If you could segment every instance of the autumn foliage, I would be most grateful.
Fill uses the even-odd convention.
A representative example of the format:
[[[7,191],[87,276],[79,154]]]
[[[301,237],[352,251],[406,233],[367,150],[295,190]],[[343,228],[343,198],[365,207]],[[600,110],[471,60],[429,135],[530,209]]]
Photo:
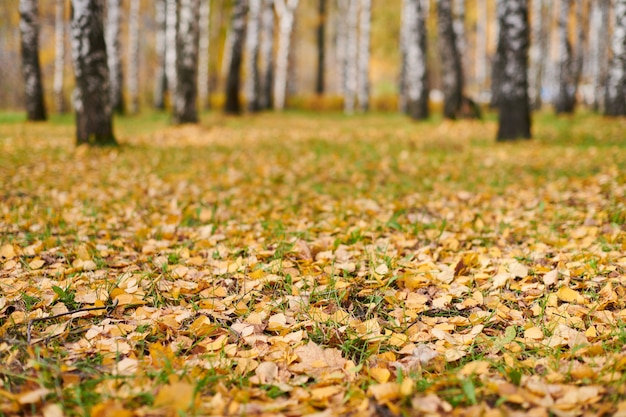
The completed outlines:
[[[296,416],[320,412],[324,415],[528,415],[533,416],[626,415],[626,325],[626,154],[623,141],[624,121],[582,115],[573,122],[539,115],[533,142],[494,145],[495,121],[468,121],[414,124],[397,115],[321,116],[287,114],[231,119],[218,115],[206,116],[199,126],[170,127],[159,117],[118,121],[120,149],[74,149],[71,122],[37,126],[5,121],[0,127],[0,413],[49,416],[214,415]]]

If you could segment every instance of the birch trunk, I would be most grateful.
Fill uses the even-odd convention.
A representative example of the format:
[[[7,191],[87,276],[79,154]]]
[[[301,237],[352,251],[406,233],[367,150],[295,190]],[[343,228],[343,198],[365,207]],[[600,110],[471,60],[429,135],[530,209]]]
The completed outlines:
[[[54,77],[53,86],[55,101],[55,105],[57,113],[66,113],[66,108],[64,91],[65,43],[65,0],[55,0],[55,49],[54,72]]]
[[[127,66],[128,79],[127,88],[128,86],[129,112],[133,114],[137,113],[139,108],[138,85],[139,36],[139,12],[140,0],[130,0],[129,26],[128,33],[128,68]]]
[[[241,66],[242,62],[243,48],[245,37],[246,16],[248,5],[248,0],[236,0],[232,13],[231,28],[231,37],[230,60],[228,67],[226,86],[226,100],[224,110],[228,114],[240,114],[242,109],[239,96],[240,92]]]
[[[316,85],[315,90],[316,94],[321,95],[325,92],[325,58],[326,54],[325,47],[325,37],[326,15],[327,0],[318,0],[318,20],[316,32],[317,57],[316,80]]]
[[[530,60],[529,77],[530,81],[529,86],[529,94],[532,108],[537,109],[541,108],[541,91],[543,71],[542,61],[546,58],[542,57],[542,53],[545,48],[543,44],[547,42],[546,33],[544,26],[543,0],[531,0],[532,10],[532,29],[532,34],[529,55]]]
[[[176,64],[177,60],[177,48],[178,4],[178,0],[166,0],[165,35],[165,50],[166,72],[166,79],[167,89],[170,94],[170,98],[173,98],[177,87],[177,68]]]
[[[408,9],[411,2],[410,0],[402,0],[401,15],[399,43],[400,59],[400,66],[398,80],[398,111],[402,113],[407,113],[407,103],[406,84],[408,37],[408,33],[412,20],[409,15],[410,13]]]
[[[357,91],[358,104],[361,111],[365,111],[369,110],[369,97],[370,91],[369,74],[370,52],[371,17],[371,0],[360,0],[359,29],[358,56],[358,68]]]
[[[439,44],[442,66],[442,77],[444,100],[444,117],[450,119],[455,119],[459,116],[459,112],[461,108],[462,101],[463,81],[461,57],[457,48],[457,42],[453,24],[453,16],[451,6],[451,0],[442,0],[438,2],[438,14]]]
[[[261,25],[260,29],[261,33],[260,50],[260,86],[259,107],[264,110],[272,107],[272,97],[274,73],[274,61],[273,57],[274,41],[274,23],[273,0],[263,0],[261,16]]]
[[[402,13],[402,33],[404,48],[403,54],[404,81],[401,87],[401,91],[406,91],[404,99],[407,113],[413,120],[420,120],[428,118],[428,96],[427,57],[427,43],[425,13],[423,0],[403,0]]]
[[[274,4],[279,22],[279,32],[278,47],[276,67],[276,76],[274,88],[274,109],[280,111],[284,109],[286,100],[287,76],[290,48],[291,35],[294,23],[294,14],[298,4],[298,0],[274,0]]]
[[[199,12],[200,0],[179,0],[179,9],[177,39],[177,57],[176,66],[177,74],[176,76],[177,80],[174,98],[174,123],[178,124],[198,122],[197,102],[197,79],[198,57],[199,23]]]
[[[73,102],[76,111],[77,145],[85,144],[99,146],[118,145],[113,135],[112,120],[112,111],[106,48],[104,36],[103,17],[104,0],[72,0],[71,26],[72,54],[76,85]]]
[[[348,13],[348,0],[337,0],[337,9],[336,18],[334,22],[336,29],[336,37],[335,41],[336,51],[336,73],[337,90],[340,95],[344,97],[345,91],[346,78],[347,40],[347,32],[346,17]]]
[[[166,18],[165,9],[166,5],[165,0],[155,0],[155,12],[156,34],[156,40],[155,44],[157,64],[156,65],[155,80],[153,98],[153,107],[162,111],[165,107],[165,101],[164,96],[167,88],[166,67],[166,54],[165,33],[166,27],[165,22]]]
[[[477,12],[475,58],[475,79],[480,91],[484,89],[487,76],[487,68],[486,64],[487,58],[487,19],[488,15],[487,0],[477,0],[476,6]]]
[[[575,104],[575,77],[572,50],[572,46],[568,34],[568,25],[571,0],[560,0],[560,9],[558,26],[559,38],[559,86],[558,95],[555,102],[555,109],[556,113],[573,113]]]
[[[606,95],[605,113],[610,116],[626,116],[626,0],[615,0],[615,22],[611,44],[611,48],[613,56],[609,66]]]
[[[527,0],[507,0],[503,2],[502,13],[499,13],[500,21],[500,30],[498,51],[501,55],[500,62],[502,72],[501,83],[501,96],[499,100],[499,126],[497,136],[498,141],[512,140],[520,138],[531,138],[530,106],[528,94],[528,82],[527,77],[529,37]]]
[[[345,23],[347,27],[346,32],[344,70],[345,75],[343,88],[344,92],[344,112],[347,114],[352,114],[355,108],[358,72],[357,62],[358,56],[358,0],[344,0],[348,3],[347,10],[347,14],[345,17]]]
[[[106,39],[106,45],[110,78],[110,84],[111,104],[114,111],[120,114],[124,113],[124,104],[122,92],[122,86],[123,78],[121,62],[121,51],[119,38],[120,36],[121,4],[121,0],[107,0]]]
[[[209,58],[210,36],[210,0],[201,0],[199,15],[199,43],[198,84],[198,92],[200,107],[207,110],[210,106],[209,95]]]
[[[248,111],[255,112],[260,111],[259,98],[259,43],[259,32],[261,8],[261,0],[249,0],[249,6],[246,39],[246,54],[247,58],[246,73],[246,87],[245,87]]]
[[[605,99],[605,88],[607,79],[608,61],[608,46],[610,42],[609,31],[609,25],[605,23],[609,21],[610,0],[599,0],[591,3],[590,31],[589,29],[590,36],[589,43],[590,44],[589,69],[592,86],[591,106],[594,111],[604,111]]]
[[[466,41],[465,20],[466,16],[465,9],[465,0],[453,0],[452,3],[453,27],[455,38],[455,43],[457,54],[459,55],[459,59],[461,66],[463,81],[465,81],[465,71],[467,66],[466,63],[466,58],[467,54],[465,53],[466,47]]]
[[[496,6],[497,21],[496,28],[496,36],[497,42],[496,53],[494,57],[491,76],[491,95],[490,106],[494,108],[499,107],[500,101],[502,94],[502,81],[504,70],[504,65],[505,51],[501,48],[505,48],[507,40],[503,39],[504,34],[502,30],[501,25],[505,17],[506,9],[507,8],[506,1],[497,1]]]
[[[31,121],[41,121],[47,119],[46,111],[44,102],[43,89],[39,56],[39,21],[38,2],[35,0],[20,0],[19,4],[20,22],[21,41],[22,71],[24,80],[25,100],[27,115],[27,119]]]

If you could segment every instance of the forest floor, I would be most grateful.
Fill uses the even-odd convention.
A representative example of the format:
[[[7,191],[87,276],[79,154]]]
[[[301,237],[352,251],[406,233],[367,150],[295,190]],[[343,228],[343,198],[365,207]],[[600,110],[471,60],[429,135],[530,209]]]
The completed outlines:
[[[297,416],[306,414],[375,416],[414,415],[537,416],[626,415],[626,122],[582,113],[573,119],[536,114],[533,141],[495,144],[495,120],[413,123],[398,115],[345,116],[292,113],[229,118],[209,113],[199,126],[171,127],[163,114],[116,120],[120,149],[75,149],[71,117],[61,117],[47,123],[26,124],[19,115],[0,114],[0,415],[182,416],[187,415]]]

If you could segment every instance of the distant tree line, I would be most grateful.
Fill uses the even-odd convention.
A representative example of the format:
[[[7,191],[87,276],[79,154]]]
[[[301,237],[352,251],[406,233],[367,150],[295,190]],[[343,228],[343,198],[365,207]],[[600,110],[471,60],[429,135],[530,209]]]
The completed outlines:
[[[557,113],[572,113],[581,97],[593,109],[614,116],[626,116],[626,0],[499,0],[402,0],[397,25],[399,40],[398,109],[417,121],[429,117],[433,72],[429,56],[437,55],[444,118],[480,117],[480,103],[486,100],[500,112],[499,140],[530,138],[530,111],[550,99]],[[75,86],[72,100],[77,122],[77,143],[114,144],[112,113],[137,113],[141,101],[139,95],[140,38],[145,33],[155,35],[153,107],[171,110],[173,123],[197,123],[198,109],[210,106],[209,62],[215,58],[210,56],[211,12],[227,13],[227,28],[221,60],[225,73],[223,110],[229,114],[285,109],[294,77],[293,61],[299,51],[293,49],[300,4],[299,0],[154,0],[151,14],[142,13],[139,0],[71,0],[70,5],[70,34]],[[372,0],[317,0],[315,94],[326,95],[328,74],[335,74],[345,114],[370,110],[372,22]],[[39,57],[39,13],[37,0],[19,0],[22,65],[26,108],[29,121],[47,119]],[[63,76],[66,0],[55,0],[55,63],[54,90],[56,111],[65,111]],[[490,63],[487,56],[488,33],[495,30],[497,45]],[[122,15],[126,23],[126,69],[122,68]],[[468,26],[466,7],[475,7],[473,27]],[[141,31],[146,18],[154,25],[154,31]],[[330,39],[335,55],[330,59],[327,51]],[[437,39],[436,51],[429,51],[433,37]],[[473,34],[473,51],[468,40],[469,28]],[[334,27],[333,38],[327,36],[329,25]],[[587,82],[581,92],[583,73]],[[468,84],[475,87],[470,94]]]

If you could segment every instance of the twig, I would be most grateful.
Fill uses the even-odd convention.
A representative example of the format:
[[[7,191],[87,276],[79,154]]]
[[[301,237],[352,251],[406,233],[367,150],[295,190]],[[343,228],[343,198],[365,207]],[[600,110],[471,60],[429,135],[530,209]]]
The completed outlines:
[[[58,314],[51,316],[35,318],[28,321],[27,330],[27,342],[30,346],[31,342],[31,332],[32,324],[36,322],[51,320],[61,317],[77,313],[100,310],[105,310],[109,311],[114,309],[117,307],[119,300],[115,299],[114,303],[108,306],[97,307],[93,307],[77,309]]]

